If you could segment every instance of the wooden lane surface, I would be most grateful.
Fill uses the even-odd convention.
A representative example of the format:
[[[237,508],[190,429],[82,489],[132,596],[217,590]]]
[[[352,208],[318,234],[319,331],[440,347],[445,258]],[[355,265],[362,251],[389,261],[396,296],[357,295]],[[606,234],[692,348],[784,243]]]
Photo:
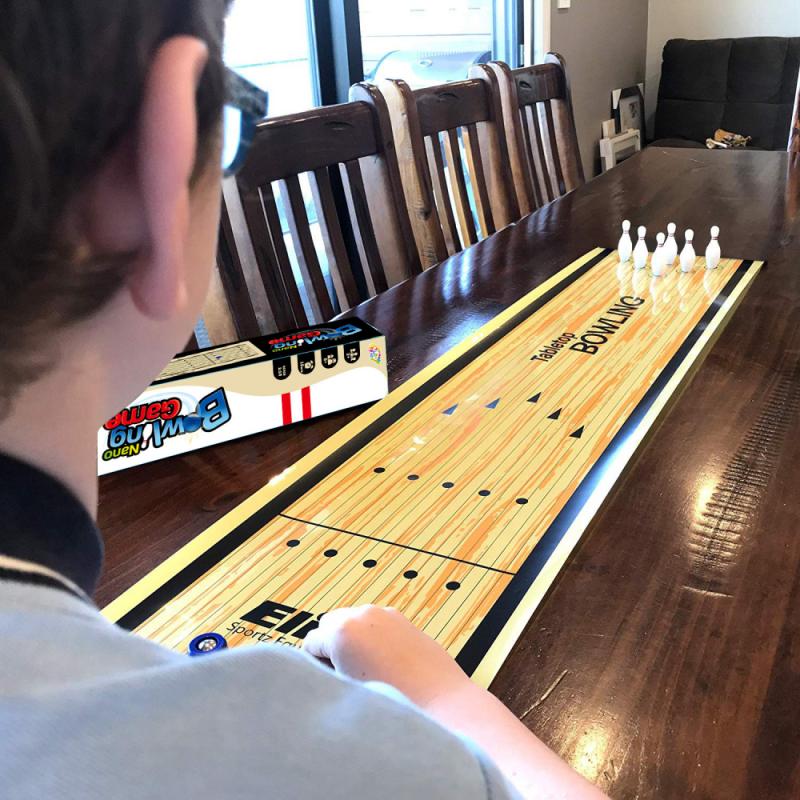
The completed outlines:
[[[797,727],[800,545],[797,495],[800,467],[797,383],[800,378],[800,221],[796,196],[800,163],[789,174],[786,153],[719,153],[651,149],[465,253],[361,306],[357,313],[388,334],[392,385],[405,380],[568,262],[597,244],[614,246],[622,217],[663,231],[668,220],[694,228],[700,250],[712,223],[721,226],[724,252],[770,260],[701,369],[594,522],[493,684],[493,690],[547,743],[616,798],[794,798],[800,794],[800,735]],[[101,482],[100,522],[107,536],[107,563],[97,602],[103,605],[354,416],[353,412],[106,477]]]
[[[613,251],[472,361],[308,491],[136,629],[141,634],[184,653],[193,637],[212,631],[225,634],[230,646],[261,641],[276,625],[275,617],[245,627],[241,619],[266,600],[316,615],[340,606],[373,603],[394,606],[457,655],[625,422],[742,264],[724,258],[717,270],[707,271],[701,258],[695,272],[650,279],[648,272],[621,265]],[[592,355],[568,349],[584,332],[602,324],[606,340]],[[549,360],[535,354],[560,337],[562,341]],[[301,639],[286,621],[284,640],[299,646]],[[480,672],[485,679],[493,677],[501,661],[496,658]],[[235,513],[222,535],[248,518],[243,511]],[[759,270],[755,265],[742,280],[743,289]],[[152,577],[149,592],[160,585]]]

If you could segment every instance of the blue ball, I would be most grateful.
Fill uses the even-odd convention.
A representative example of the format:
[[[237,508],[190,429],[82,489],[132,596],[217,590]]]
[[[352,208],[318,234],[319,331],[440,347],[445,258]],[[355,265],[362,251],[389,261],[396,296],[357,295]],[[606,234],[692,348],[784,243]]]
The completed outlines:
[[[200,656],[227,648],[227,643],[224,637],[219,634],[211,632],[202,634],[196,637],[190,642],[188,650],[190,656]]]

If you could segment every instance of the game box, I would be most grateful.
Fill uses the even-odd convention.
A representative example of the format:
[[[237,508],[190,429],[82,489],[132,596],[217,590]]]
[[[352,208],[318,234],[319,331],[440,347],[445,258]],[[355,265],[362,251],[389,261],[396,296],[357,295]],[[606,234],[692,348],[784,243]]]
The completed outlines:
[[[385,337],[374,328],[355,317],[323,325],[264,336],[176,356],[138,399],[109,420],[98,433],[98,475],[110,473],[331,413],[378,400],[388,393]]]

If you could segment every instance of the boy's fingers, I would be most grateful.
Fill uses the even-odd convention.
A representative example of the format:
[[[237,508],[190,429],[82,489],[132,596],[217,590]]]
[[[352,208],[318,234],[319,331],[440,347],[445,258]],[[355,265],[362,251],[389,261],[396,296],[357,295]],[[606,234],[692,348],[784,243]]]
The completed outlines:
[[[316,658],[330,660],[330,654],[327,639],[323,631],[318,628],[307,634],[303,642],[303,650]]]

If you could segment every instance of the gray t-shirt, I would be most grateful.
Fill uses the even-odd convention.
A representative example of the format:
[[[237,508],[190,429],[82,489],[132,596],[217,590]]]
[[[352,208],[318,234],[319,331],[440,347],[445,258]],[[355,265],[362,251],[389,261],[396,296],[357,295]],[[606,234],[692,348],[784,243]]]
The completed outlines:
[[[290,647],[258,645],[193,659],[167,650],[109,624],[92,606],[60,589],[0,579],[0,795],[7,800],[158,800],[173,798],[202,798],[296,800],[320,797],[326,800],[393,799],[503,800],[517,796],[491,762],[475,746],[444,729],[387,687],[367,686],[341,677]]]

